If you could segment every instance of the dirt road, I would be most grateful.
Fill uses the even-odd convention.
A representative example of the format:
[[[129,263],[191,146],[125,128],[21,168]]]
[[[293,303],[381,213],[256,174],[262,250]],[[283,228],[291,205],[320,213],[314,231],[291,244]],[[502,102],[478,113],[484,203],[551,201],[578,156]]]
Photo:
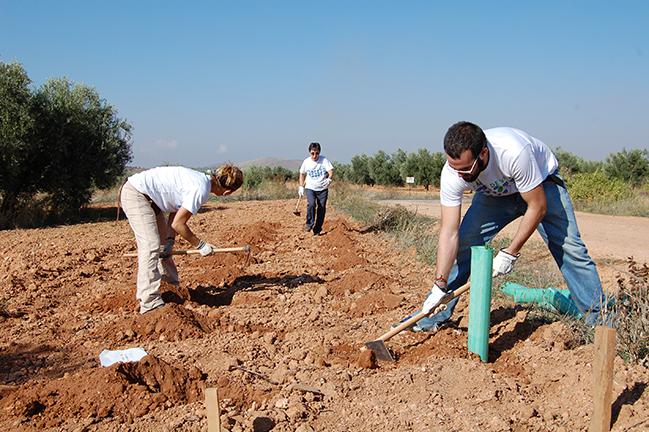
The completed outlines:
[[[576,215],[582,237],[594,259],[603,260],[624,261],[628,256],[632,256],[639,262],[649,262],[649,218],[618,216],[611,216],[577,212]],[[385,200],[379,202],[386,205],[401,205],[412,211],[416,211],[420,214],[437,217],[441,214],[438,200]],[[512,237],[519,223],[516,221],[503,230],[503,234]],[[539,241],[543,241],[536,232],[533,238]],[[464,212],[471,202],[467,202],[463,207]]]

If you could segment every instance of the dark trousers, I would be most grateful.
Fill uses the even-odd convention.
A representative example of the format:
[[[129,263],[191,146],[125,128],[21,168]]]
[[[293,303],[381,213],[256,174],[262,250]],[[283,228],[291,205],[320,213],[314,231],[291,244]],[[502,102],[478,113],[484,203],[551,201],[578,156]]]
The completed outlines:
[[[328,195],[328,191],[327,189],[320,191],[314,191],[309,189],[305,189],[307,200],[307,204],[306,225],[312,230],[314,234],[318,234],[321,232],[326,212],[326,206]]]

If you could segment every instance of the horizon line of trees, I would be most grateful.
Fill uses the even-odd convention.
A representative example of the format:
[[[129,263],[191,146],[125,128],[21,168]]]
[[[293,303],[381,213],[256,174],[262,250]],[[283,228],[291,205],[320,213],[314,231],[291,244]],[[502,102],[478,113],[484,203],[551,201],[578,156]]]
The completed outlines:
[[[362,185],[405,186],[407,177],[414,177],[414,186],[422,186],[428,191],[430,186],[439,187],[441,172],[446,160],[445,154],[441,152],[431,152],[426,149],[420,149],[410,154],[398,148],[396,152],[389,154],[381,150],[371,156],[366,154],[354,155],[348,164],[333,161],[335,179]],[[620,181],[635,189],[649,183],[649,151],[640,149],[626,150],[609,154],[604,161],[590,161],[557,147],[553,152],[559,161],[561,174],[568,179],[581,176],[596,175],[600,178]],[[283,182],[297,180],[297,171],[281,167],[257,166],[249,166],[243,170],[246,173],[244,183],[247,187],[255,187],[266,179]]]

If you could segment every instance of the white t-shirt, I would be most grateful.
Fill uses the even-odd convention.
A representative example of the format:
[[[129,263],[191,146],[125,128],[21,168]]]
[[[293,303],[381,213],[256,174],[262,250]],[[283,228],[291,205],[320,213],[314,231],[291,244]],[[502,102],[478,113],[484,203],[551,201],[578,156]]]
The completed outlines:
[[[453,207],[461,204],[463,192],[469,190],[491,196],[505,196],[520,192],[527,192],[533,189],[544,181],[548,175],[554,173],[558,167],[558,161],[549,147],[539,140],[518,129],[505,127],[484,130],[488,141],[489,159],[486,169],[480,173],[477,179],[471,183],[464,181],[446,162],[442,170],[440,193],[440,201],[442,205]]]
[[[318,159],[314,161],[309,157],[304,160],[298,172],[306,174],[305,188],[316,191],[327,189],[326,180],[328,171],[334,170],[332,165],[325,156],[319,155]]]
[[[203,204],[210,198],[211,180],[208,175],[183,167],[158,167],[141,172],[129,177],[128,182],[138,191],[149,196],[154,203],[164,212],[175,212],[182,207],[195,215]]]

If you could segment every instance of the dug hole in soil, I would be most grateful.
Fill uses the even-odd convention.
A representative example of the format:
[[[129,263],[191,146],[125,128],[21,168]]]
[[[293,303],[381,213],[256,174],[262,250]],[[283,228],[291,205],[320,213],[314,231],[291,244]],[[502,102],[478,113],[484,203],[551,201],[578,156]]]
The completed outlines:
[[[401,430],[560,431],[587,430],[592,413],[592,345],[574,347],[562,322],[541,323],[519,306],[499,306],[492,309],[489,362],[482,362],[467,352],[468,297],[461,298],[451,325],[434,334],[400,334],[386,343],[398,360],[394,363],[377,362],[372,353],[359,348],[387,331],[390,325],[416,310],[432,283],[432,270],[417,260],[413,251],[403,251],[392,238],[377,232],[361,233],[357,224],[329,207],[323,236],[303,232],[304,219],[293,215],[294,200],[209,204],[189,222],[197,235],[221,247],[251,245],[253,253],[248,263],[244,254],[218,254],[207,257],[175,256],[181,279],[179,288],[163,282],[164,307],[140,316],[135,297],[136,259],[122,257],[136,248],[127,221],[90,223],[56,228],[0,232],[0,284],[5,308],[0,316],[0,424],[1,430],[194,431],[207,429],[204,389],[218,388],[222,427],[230,431],[352,431]],[[649,423],[648,369],[629,365],[616,357],[613,393],[613,430],[647,430]],[[102,349],[144,348],[149,354],[138,362],[101,367],[97,358]],[[190,248],[179,241],[176,248]]]

